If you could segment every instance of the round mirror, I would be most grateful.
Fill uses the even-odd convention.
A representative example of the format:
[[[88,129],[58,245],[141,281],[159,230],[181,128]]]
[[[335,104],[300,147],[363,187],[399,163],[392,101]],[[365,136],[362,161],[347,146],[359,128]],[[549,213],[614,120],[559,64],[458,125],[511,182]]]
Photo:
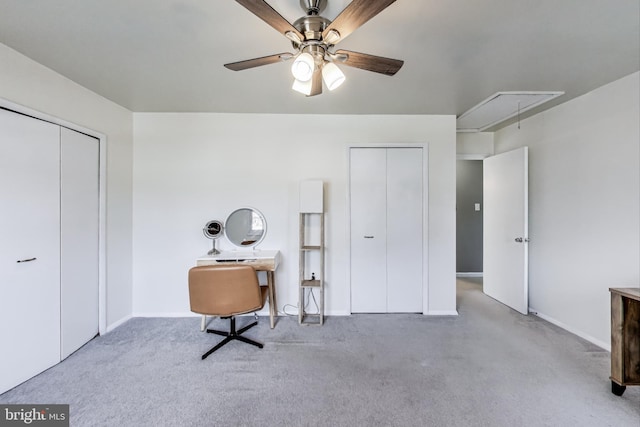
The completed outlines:
[[[219,238],[221,234],[223,229],[223,224],[217,220],[213,220],[206,223],[205,227],[203,228],[203,232],[206,237],[210,239],[215,239]]]
[[[266,221],[262,213],[255,209],[246,207],[235,210],[227,217],[224,228],[227,238],[233,245],[244,248],[249,248],[257,245],[265,238],[267,226]]]
[[[212,220],[207,222],[203,230],[204,235],[208,238],[212,240],[213,247],[208,253],[208,255],[216,255],[221,253],[216,247],[216,240],[222,235],[223,227],[223,223],[217,220]]]

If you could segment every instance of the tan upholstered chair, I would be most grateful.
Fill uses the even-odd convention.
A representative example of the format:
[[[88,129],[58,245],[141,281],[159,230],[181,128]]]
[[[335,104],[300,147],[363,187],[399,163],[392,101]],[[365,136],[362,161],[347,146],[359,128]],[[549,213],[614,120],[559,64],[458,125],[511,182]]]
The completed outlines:
[[[217,316],[230,319],[230,328],[229,332],[209,329],[205,332],[225,336],[224,340],[219,343],[202,356],[203,360],[211,354],[232,340],[237,340],[263,348],[262,344],[240,335],[256,325],[257,321],[236,331],[235,320],[236,315],[253,312],[261,309],[265,303],[267,291],[267,287],[260,287],[256,271],[252,266],[245,266],[215,265],[194,267],[189,270],[189,294],[191,311],[202,315]]]

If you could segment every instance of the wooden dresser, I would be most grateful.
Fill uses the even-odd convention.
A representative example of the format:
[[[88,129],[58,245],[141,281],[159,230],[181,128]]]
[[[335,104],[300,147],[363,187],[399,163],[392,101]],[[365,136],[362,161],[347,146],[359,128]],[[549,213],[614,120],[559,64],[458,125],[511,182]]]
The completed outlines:
[[[610,288],[611,298],[611,378],[612,392],[619,396],[623,394],[627,385],[640,385],[640,288]]]

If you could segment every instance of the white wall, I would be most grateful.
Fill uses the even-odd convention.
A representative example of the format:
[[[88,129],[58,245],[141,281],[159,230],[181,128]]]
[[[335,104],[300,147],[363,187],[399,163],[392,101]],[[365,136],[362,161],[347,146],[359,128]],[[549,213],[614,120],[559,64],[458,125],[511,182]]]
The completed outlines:
[[[202,227],[210,219],[224,220],[231,211],[242,206],[252,206],[263,212],[268,222],[268,232],[261,248],[282,250],[283,261],[276,274],[279,311],[286,304],[297,305],[298,185],[302,179],[322,179],[325,183],[327,269],[325,299],[327,314],[349,314],[350,307],[347,199],[348,181],[348,146],[355,144],[429,143],[429,274],[428,311],[432,314],[455,314],[455,118],[451,116],[381,116],[202,114],[170,114],[134,113],[134,315],[188,315],[187,272],[199,255],[206,253],[212,243],[202,235]],[[230,250],[229,243],[221,239],[218,246]]]
[[[605,348],[610,348],[610,304],[609,287],[638,287],[640,283],[640,127],[639,73],[635,73],[561,105],[523,121],[519,130],[515,124],[495,133],[495,151],[500,153],[524,146],[529,146],[530,224],[530,307],[545,318]]]
[[[457,133],[456,140],[457,159],[462,160],[472,159],[475,160],[480,159],[494,154],[494,133],[490,132],[476,132],[472,133]]]
[[[94,93],[0,43],[0,98],[101,133],[107,136],[107,159],[106,278],[107,327],[112,326],[131,315],[132,271],[131,265],[132,203],[132,113],[110,101]]]

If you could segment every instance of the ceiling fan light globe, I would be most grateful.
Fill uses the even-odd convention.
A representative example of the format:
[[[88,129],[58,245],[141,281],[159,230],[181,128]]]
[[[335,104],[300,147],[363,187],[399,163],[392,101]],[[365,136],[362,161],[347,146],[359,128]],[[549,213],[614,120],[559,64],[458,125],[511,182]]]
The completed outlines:
[[[296,80],[303,82],[310,81],[313,75],[315,64],[314,58],[310,53],[304,52],[299,55],[294,61],[291,68],[292,73]]]
[[[310,78],[308,81],[302,81],[295,79],[293,84],[292,89],[307,96],[311,95],[312,86],[312,82]]]
[[[324,82],[328,89],[332,91],[337,88],[344,83],[346,78],[342,71],[333,63],[329,62],[323,66],[322,70],[322,74]]]

